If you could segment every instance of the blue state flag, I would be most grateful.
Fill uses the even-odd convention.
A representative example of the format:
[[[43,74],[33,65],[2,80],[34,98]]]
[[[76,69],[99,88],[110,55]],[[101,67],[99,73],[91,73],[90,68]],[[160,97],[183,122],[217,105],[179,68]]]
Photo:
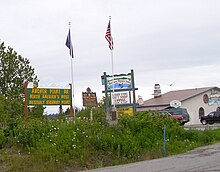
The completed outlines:
[[[73,51],[73,46],[71,40],[70,29],[69,32],[67,36],[66,42],[66,46],[69,48],[69,52],[71,57],[74,58]]]

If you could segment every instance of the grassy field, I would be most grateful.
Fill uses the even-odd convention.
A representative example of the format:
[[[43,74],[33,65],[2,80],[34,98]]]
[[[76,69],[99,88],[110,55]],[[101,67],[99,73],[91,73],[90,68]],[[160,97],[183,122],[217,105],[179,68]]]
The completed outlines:
[[[160,116],[154,116],[149,112],[143,112],[131,117],[126,116],[121,117],[117,125],[109,126],[103,118],[96,118],[91,122],[86,116],[80,115],[73,121],[66,121],[65,118],[49,119],[45,118],[41,119],[30,119],[27,126],[21,121],[13,131],[8,131],[6,136],[5,131],[0,131],[0,144],[1,148],[0,153],[0,171],[34,172],[45,171],[58,172],[83,170],[128,163],[159,158],[163,157],[163,149],[164,139],[163,141],[164,124],[166,124],[167,133],[166,134],[166,155],[168,156],[185,152],[200,146],[211,144],[220,141],[220,130],[207,130],[203,131],[191,130],[184,130],[182,126],[166,117]]]

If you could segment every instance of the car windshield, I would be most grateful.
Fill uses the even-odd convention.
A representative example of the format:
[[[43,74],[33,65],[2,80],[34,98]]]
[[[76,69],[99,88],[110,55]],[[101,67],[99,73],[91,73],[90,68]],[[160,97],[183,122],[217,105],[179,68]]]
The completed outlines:
[[[211,113],[207,116],[214,116],[214,113]]]
[[[178,116],[182,116],[182,114],[177,111],[175,112],[169,112],[173,115]]]
[[[160,113],[161,115],[165,115],[169,116],[172,115],[168,112],[162,111]]]

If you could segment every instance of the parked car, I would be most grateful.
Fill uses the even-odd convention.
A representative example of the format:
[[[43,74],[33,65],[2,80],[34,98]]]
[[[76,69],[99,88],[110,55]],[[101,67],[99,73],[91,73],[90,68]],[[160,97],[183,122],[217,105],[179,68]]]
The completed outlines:
[[[179,116],[179,119],[178,119],[181,125],[183,125],[188,122],[190,121],[190,117],[187,111],[187,109],[183,108],[167,108],[169,109],[164,109],[164,111],[169,112],[173,117],[174,118],[178,118]]]
[[[200,122],[204,125],[209,124],[219,123],[220,121],[220,111],[214,111],[205,116],[201,116]]]
[[[170,118],[171,119],[177,120],[182,126],[183,123],[182,122],[184,118],[184,117],[180,115],[172,115],[171,113],[164,111],[160,111],[160,114],[163,115],[164,115]]]

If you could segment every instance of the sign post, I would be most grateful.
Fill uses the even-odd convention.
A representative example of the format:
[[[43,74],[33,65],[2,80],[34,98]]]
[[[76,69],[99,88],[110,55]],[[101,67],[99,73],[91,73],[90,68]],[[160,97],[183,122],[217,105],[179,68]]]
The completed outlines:
[[[103,85],[105,86],[105,91],[102,92],[105,93],[105,101],[106,105],[105,109],[107,114],[107,119],[113,120],[117,120],[117,114],[116,109],[114,108],[127,107],[132,107],[133,111],[133,115],[136,111],[136,100],[135,91],[139,89],[135,88],[134,79],[134,73],[132,69],[131,72],[131,73],[126,74],[122,74],[114,75],[114,79],[112,79],[113,77],[109,75],[106,75],[106,72],[103,73],[105,74],[101,76],[102,84]],[[111,109],[110,111],[113,112],[115,111],[116,113],[112,113],[109,118],[109,116],[109,109]],[[111,104],[109,108],[109,105],[109,97],[111,100]],[[112,94],[113,92],[113,87],[114,89],[114,94]],[[115,114],[116,114],[116,118],[115,119]],[[131,94],[132,91],[132,96]]]
[[[136,111],[136,101],[135,90],[134,77],[134,72],[135,71],[131,70],[131,77],[132,85],[133,99],[133,113],[137,112]]]
[[[164,157],[166,157],[166,124],[164,124],[164,140],[163,147]]]
[[[28,99],[27,101],[28,97],[28,91],[27,90],[28,82],[25,82],[24,85],[24,99],[25,97],[24,102],[24,117],[25,125],[27,125],[28,119]]]
[[[88,87],[86,91],[87,92],[82,92],[83,104],[83,106],[90,108],[91,108],[90,115],[90,119],[92,122],[93,118],[93,114],[92,111],[93,107],[96,107],[97,105],[97,100],[96,93],[91,91],[92,90]]]

